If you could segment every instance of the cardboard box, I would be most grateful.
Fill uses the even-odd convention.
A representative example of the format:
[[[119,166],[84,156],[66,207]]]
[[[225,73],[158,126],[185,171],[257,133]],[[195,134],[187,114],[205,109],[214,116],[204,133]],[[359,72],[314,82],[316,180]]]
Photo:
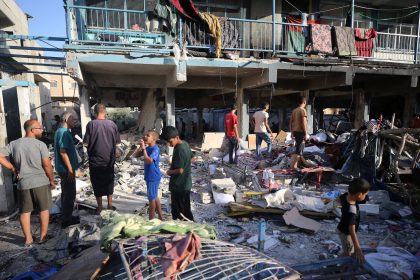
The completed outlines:
[[[202,152],[206,152],[209,151],[214,148],[217,149],[223,148],[222,147],[225,136],[225,133],[204,133],[204,135],[201,150]]]
[[[256,148],[256,134],[249,134],[248,137],[248,149],[253,150],[257,149]],[[263,148],[267,147],[267,145],[265,141],[262,141],[261,148]],[[273,137],[272,141],[277,137],[277,133],[273,133]]]

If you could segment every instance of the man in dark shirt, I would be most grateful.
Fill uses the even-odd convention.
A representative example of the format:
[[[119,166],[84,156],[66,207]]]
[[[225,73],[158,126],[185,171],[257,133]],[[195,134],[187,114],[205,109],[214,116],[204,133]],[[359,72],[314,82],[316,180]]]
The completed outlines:
[[[112,205],[112,196],[114,188],[114,167],[116,156],[116,144],[120,143],[120,136],[116,124],[110,120],[106,120],[106,107],[102,104],[97,104],[95,108],[96,120],[91,121],[87,124],[84,138],[84,142],[87,146],[89,161],[90,178],[97,202],[97,212],[100,213],[102,209],[102,196],[107,196],[108,209],[115,209]]]
[[[337,227],[339,234],[343,249],[343,255],[346,256],[354,255],[361,264],[363,262],[364,258],[359,241],[357,236],[360,220],[359,204],[365,200],[370,189],[370,185],[368,181],[364,179],[356,178],[349,184],[348,192],[340,196],[341,206],[341,213],[342,215],[339,223]]]
[[[179,219],[182,220],[186,218],[189,220],[194,221],[191,210],[190,199],[190,193],[192,185],[191,168],[191,164],[192,152],[189,145],[186,141],[180,139],[178,131],[174,126],[165,126],[162,131],[161,138],[168,142],[170,146],[174,148],[171,168],[167,171],[167,175],[170,176],[169,189],[171,193],[171,198],[172,216],[173,220]]]

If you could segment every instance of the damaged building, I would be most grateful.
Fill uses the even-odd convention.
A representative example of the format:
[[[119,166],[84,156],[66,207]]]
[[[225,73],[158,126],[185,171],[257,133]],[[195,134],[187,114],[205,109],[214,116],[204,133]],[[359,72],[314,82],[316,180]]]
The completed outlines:
[[[107,107],[108,118],[116,122],[122,140],[117,146],[113,204],[117,210],[97,212],[86,153],[82,143],[74,140],[82,163],[75,176],[77,191],[74,212],[80,216],[80,223],[66,228],[60,227],[61,203],[61,187],[57,173],[48,240],[26,251],[14,247],[6,239],[0,244],[13,258],[0,258],[0,278],[9,279],[19,274],[39,273],[47,279],[195,279],[399,279],[420,279],[420,128],[420,115],[419,62],[420,23],[418,1],[274,0],[229,1],[155,0],[64,0],[67,32],[59,76],[53,70],[55,66],[40,50],[31,56],[45,56],[37,68],[14,69],[12,77],[2,73],[1,84],[0,117],[6,118],[6,126],[2,126],[1,147],[22,136],[7,118],[49,120],[64,111],[71,111],[78,121],[72,135],[85,136],[87,123],[94,118],[94,105],[101,103]],[[194,221],[172,220],[168,170],[171,166],[172,151],[164,141],[159,141],[161,181],[159,189],[164,219],[147,220],[148,204],[144,160],[137,156],[143,135],[151,129],[161,133],[164,126],[176,126],[182,139],[189,142],[193,153],[191,203]],[[353,178],[364,178],[371,186],[368,200],[359,205],[361,219],[358,235],[366,262],[360,263],[353,257],[340,257],[344,249],[337,234],[337,225],[342,217],[342,195],[347,193]],[[295,142],[290,132],[291,115],[299,97],[305,97],[309,139],[302,155],[307,161],[297,169],[291,168]],[[262,144],[263,158],[258,158],[255,151],[257,142],[251,119],[265,101],[269,103],[269,125],[273,131],[272,152],[267,154],[267,144]],[[235,152],[236,164],[230,164],[225,134],[225,116],[234,103],[237,109],[238,129],[241,140]],[[6,111],[12,106],[6,104],[10,85],[16,91],[34,89],[44,96],[33,104],[11,103],[27,114]],[[0,230],[18,236],[18,219],[12,215],[0,220]],[[8,209],[0,212],[10,215],[17,208],[10,186],[0,197]],[[20,38],[22,46],[32,41],[26,30],[8,31],[6,26],[2,26],[6,33],[1,38]],[[3,67],[24,67],[18,56],[4,54]],[[4,185],[12,186],[10,173],[3,171],[2,181]],[[53,136],[53,122],[42,123]],[[0,6],[1,16],[7,18],[7,8]],[[182,247],[182,257],[172,255]],[[26,95],[32,100],[36,96],[29,90]]]

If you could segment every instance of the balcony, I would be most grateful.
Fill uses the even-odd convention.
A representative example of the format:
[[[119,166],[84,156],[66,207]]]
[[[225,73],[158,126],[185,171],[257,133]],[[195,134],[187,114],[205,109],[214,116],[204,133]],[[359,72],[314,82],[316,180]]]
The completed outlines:
[[[67,22],[69,38],[68,49],[79,50],[123,52],[144,52],[154,54],[168,54],[174,43],[186,48],[195,56],[206,56],[214,51],[213,37],[206,26],[193,20],[186,21],[182,17],[178,17],[172,22],[163,22],[151,16],[152,12],[146,8],[146,2],[138,9],[118,8],[91,6],[73,5],[68,2],[66,7],[67,13]],[[298,36],[299,40],[303,40],[302,30],[307,29],[307,24],[295,23],[286,21],[286,17],[279,14],[274,14],[256,19],[241,18],[239,14],[231,13],[237,17],[225,13],[225,24],[234,34],[227,38],[222,39],[222,53],[227,57],[233,54],[240,57],[248,57],[265,58],[275,56],[287,58],[310,56],[303,43],[298,44],[292,43],[292,37]],[[379,30],[373,40],[373,48],[368,56],[351,55],[351,60],[360,61],[381,61],[411,64],[417,63],[415,54],[418,40],[417,29],[416,25],[402,24],[396,25],[376,23],[375,29]],[[336,26],[345,26],[342,18],[321,17],[321,23]],[[354,20],[354,28],[363,28],[370,27],[368,22]],[[178,13],[173,6],[165,12],[174,14]]]

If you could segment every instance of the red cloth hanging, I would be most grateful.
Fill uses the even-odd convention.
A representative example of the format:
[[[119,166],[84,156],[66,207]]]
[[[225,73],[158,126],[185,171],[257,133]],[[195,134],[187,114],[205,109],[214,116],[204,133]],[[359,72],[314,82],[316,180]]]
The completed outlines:
[[[199,11],[195,6],[192,1],[193,0],[170,0],[171,4],[181,13],[185,16],[190,19],[195,20],[201,21],[200,17],[199,16]]]
[[[377,31],[372,28],[367,29],[359,28],[355,28],[354,30],[356,42],[356,48],[358,57],[359,56],[367,57],[371,57],[372,56],[373,46],[373,41],[376,36],[377,36]]]
[[[299,18],[295,18],[290,16],[286,16],[286,20],[288,23],[297,24],[301,24],[302,22],[303,21]],[[301,32],[301,27],[299,26],[289,26],[289,30],[292,31],[297,32]],[[318,24],[321,22],[318,20],[308,20],[307,23],[310,24]]]

